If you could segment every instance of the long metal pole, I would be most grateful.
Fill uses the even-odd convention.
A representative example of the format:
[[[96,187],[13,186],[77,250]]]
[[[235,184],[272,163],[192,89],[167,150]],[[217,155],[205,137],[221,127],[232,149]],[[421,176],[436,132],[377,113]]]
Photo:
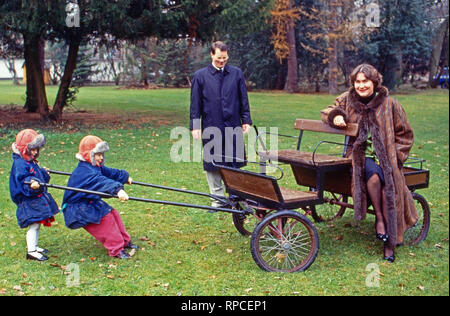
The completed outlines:
[[[202,209],[212,210],[230,213],[244,214],[243,215],[252,213],[250,211],[242,210],[236,210],[232,209],[215,207],[203,205],[190,204],[186,203],[158,200],[142,198],[133,197],[129,197],[129,200],[159,204],[178,206],[195,208]],[[96,191],[70,187],[52,184],[44,183],[39,183],[40,186],[45,186],[45,187],[58,189],[67,190],[84,193],[98,195],[105,198],[118,198],[118,196]],[[25,181],[25,184],[31,184],[31,181]]]
[[[185,190],[173,187],[171,187],[159,185],[148,183],[136,181],[133,180],[132,183],[138,185],[142,186],[155,188],[184,193],[188,194],[192,194],[202,196],[209,197],[222,202],[226,203],[228,201],[223,196],[219,196],[206,193],[189,190]],[[48,170],[48,172],[55,174],[71,176],[71,173],[60,171],[53,170]]]

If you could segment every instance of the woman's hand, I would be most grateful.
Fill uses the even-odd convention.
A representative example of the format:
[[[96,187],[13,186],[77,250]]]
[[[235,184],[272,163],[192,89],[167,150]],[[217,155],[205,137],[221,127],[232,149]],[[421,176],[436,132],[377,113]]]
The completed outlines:
[[[123,190],[120,190],[117,194],[118,198],[122,201],[124,202],[128,200],[129,198],[128,194]]]
[[[333,120],[333,124],[339,127],[343,128],[347,126],[344,120],[344,117],[342,115],[339,115],[335,116]]]

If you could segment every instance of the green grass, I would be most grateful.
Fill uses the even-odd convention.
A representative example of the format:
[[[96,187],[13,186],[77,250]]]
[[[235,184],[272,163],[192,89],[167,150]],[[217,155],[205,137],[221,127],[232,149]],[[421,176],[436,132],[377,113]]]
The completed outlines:
[[[51,250],[51,259],[43,264],[25,260],[25,231],[18,228],[15,216],[15,205],[10,201],[8,183],[11,161],[11,145],[17,132],[14,128],[0,129],[0,295],[288,295],[448,295],[449,175],[449,126],[448,91],[434,90],[415,94],[396,96],[404,106],[416,136],[412,155],[426,159],[425,167],[431,171],[430,188],[418,191],[426,197],[431,207],[431,227],[427,240],[415,247],[402,246],[396,250],[397,260],[393,265],[381,260],[383,246],[373,238],[373,216],[369,216],[357,227],[352,227],[352,212],[347,211],[343,218],[333,223],[315,223],[320,239],[319,256],[306,272],[289,274],[269,273],[261,271],[253,261],[250,251],[250,239],[240,235],[233,226],[230,215],[223,213],[211,214],[203,210],[134,202],[122,203],[114,199],[107,201],[119,210],[129,233],[141,248],[130,261],[122,261],[108,257],[105,249],[84,230],[70,230],[65,227],[62,213],[56,216],[57,225],[41,230],[40,244]],[[111,149],[106,156],[108,166],[127,169],[135,180],[207,192],[206,180],[200,163],[175,163],[170,160],[170,150],[175,141],[170,139],[170,132],[174,126],[187,126],[189,111],[189,91],[185,89],[135,90],[119,90],[114,87],[87,87],[81,89],[76,106],[90,111],[121,112],[138,112],[143,115],[171,117],[173,124],[156,127],[149,125],[117,129],[65,130],[40,129],[47,136],[47,146],[41,151],[40,165],[70,172],[77,164],[75,157],[79,141],[87,133],[95,134],[109,142]],[[295,135],[292,128],[295,117],[319,119],[319,110],[332,102],[334,96],[305,94],[291,95],[275,92],[253,92],[249,94],[253,120],[259,127],[278,127],[280,133]],[[209,203],[208,199],[128,185],[127,192],[132,196],[143,197],[199,204]],[[8,82],[0,82],[0,104],[23,104],[24,87],[14,87]],[[380,288],[366,287],[366,266],[371,263],[377,264],[380,270]],[[73,287],[66,286],[76,272],[70,273],[70,263],[78,265],[81,284]],[[309,148],[324,136],[308,133],[304,147]],[[286,185],[295,187],[289,167],[284,169]],[[65,185],[67,177],[53,175],[52,183]],[[52,190],[53,197],[60,203],[63,191]],[[292,147],[295,140],[280,140],[280,146]],[[56,87],[49,87],[47,92],[51,100],[56,93]]]

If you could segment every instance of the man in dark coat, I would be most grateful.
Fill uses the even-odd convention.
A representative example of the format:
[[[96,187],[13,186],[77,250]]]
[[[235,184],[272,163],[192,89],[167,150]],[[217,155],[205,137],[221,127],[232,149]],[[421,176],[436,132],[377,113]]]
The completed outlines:
[[[213,162],[239,168],[245,165],[245,150],[243,133],[248,133],[252,124],[245,80],[242,72],[239,68],[225,64],[228,60],[228,48],[223,42],[214,42],[211,47],[210,55],[212,60],[210,65],[197,71],[194,75],[191,88],[190,123],[190,127],[194,139],[203,141],[203,164],[211,194],[224,196],[225,190],[218,170],[214,167]],[[213,202],[212,206],[220,206],[219,203]]]

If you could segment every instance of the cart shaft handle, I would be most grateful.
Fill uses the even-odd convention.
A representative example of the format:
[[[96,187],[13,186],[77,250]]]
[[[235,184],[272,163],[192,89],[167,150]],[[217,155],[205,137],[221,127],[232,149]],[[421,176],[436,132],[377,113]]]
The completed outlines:
[[[252,212],[245,210],[239,210],[224,208],[215,207],[203,205],[190,204],[186,203],[176,202],[160,200],[141,198],[135,197],[129,197],[129,200],[136,201],[158,204],[170,205],[177,206],[188,207],[202,209],[212,210],[230,213],[246,214],[250,214]],[[118,196],[96,191],[89,190],[77,188],[58,185],[46,183],[42,183],[38,182],[40,186],[44,186],[48,188],[52,188],[64,190],[67,190],[84,193],[97,195],[106,198],[118,198]],[[25,181],[24,184],[30,185],[32,181]]]

